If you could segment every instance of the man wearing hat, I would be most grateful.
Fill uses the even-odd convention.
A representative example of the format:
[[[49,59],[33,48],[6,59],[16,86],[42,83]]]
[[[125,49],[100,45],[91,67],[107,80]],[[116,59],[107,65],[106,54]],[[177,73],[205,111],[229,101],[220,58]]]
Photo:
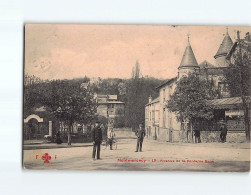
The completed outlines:
[[[139,130],[136,131],[135,134],[137,137],[137,142],[136,151],[134,152],[138,152],[138,151],[142,152],[142,148],[143,140],[145,136],[145,130],[143,128],[143,124],[140,124],[139,126]]]
[[[97,149],[97,160],[101,159],[100,158],[100,146],[102,142],[102,131],[100,126],[100,122],[98,121],[96,121],[95,126],[93,129],[92,133],[93,147],[93,152],[92,157],[94,161],[95,159],[96,151]]]

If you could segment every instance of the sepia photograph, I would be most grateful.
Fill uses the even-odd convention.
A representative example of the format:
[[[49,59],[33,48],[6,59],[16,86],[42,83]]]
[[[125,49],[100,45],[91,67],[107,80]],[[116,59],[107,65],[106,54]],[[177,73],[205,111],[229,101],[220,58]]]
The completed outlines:
[[[201,172],[250,172],[251,80],[251,26],[193,26],[171,25],[139,25],[53,24],[32,24],[26,23],[24,27],[23,101],[22,156],[23,169],[48,170],[95,170],[118,171],[178,171]]]

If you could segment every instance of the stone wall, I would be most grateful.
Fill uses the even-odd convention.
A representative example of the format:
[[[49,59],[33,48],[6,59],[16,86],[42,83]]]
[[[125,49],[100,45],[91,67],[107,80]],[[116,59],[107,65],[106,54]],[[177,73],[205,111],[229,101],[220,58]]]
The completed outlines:
[[[173,129],[172,134],[172,142],[179,142],[180,140],[180,130]]]
[[[229,142],[234,142],[241,143],[246,142],[246,133],[244,132],[230,132],[230,130],[227,134],[226,141]]]
[[[157,140],[163,142],[170,142],[170,132],[169,128],[159,128],[159,132],[158,130],[159,133],[157,137]],[[180,130],[172,129],[172,135],[171,133],[172,139],[171,137],[171,142],[179,142],[180,140]],[[154,139],[154,137],[151,138]]]
[[[159,131],[159,136],[157,138],[158,141],[165,142],[167,141],[168,133],[167,129],[165,128],[161,128],[160,126]]]
[[[182,130],[180,131],[179,132],[179,136],[180,142],[187,142],[187,131],[183,130]]]
[[[201,131],[201,142],[221,142],[220,137],[220,131]],[[245,132],[228,131],[226,139],[227,143],[228,142],[242,143],[246,141]]]
[[[209,142],[220,142],[220,133],[222,132],[218,131],[201,131],[200,134],[201,138],[201,142],[205,143],[206,141],[206,143]]]

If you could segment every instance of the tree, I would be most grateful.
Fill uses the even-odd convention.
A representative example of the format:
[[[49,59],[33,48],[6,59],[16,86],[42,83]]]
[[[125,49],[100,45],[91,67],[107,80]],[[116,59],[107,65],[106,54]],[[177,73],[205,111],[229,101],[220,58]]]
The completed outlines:
[[[191,74],[186,77],[182,77],[177,83],[177,87],[176,87],[174,92],[170,98],[167,102],[167,106],[168,110],[175,113],[177,117],[178,121],[183,122],[188,121],[191,126],[191,131],[193,131],[193,127],[198,121],[203,120],[209,120],[213,118],[213,113],[211,108],[206,104],[206,100],[211,99],[215,96],[215,94],[211,83],[204,79],[199,78],[196,74]]]
[[[69,126],[68,133],[68,145],[71,145],[71,131],[73,127],[74,121],[85,125],[89,123],[94,120],[96,111],[96,103],[91,92],[87,91],[81,89],[80,86],[68,81],[58,81],[60,80],[51,82],[52,88],[51,95],[44,101],[49,109],[55,116],[58,120],[62,121]]]
[[[140,72],[140,65],[138,61],[136,61],[136,63],[134,67],[132,69],[132,78],[135,79],[139,79],[141,73]]]
[[[118,94],[118,100],[125,103],[125,113],[123,117],[116,118],[116,121],[122,126],[123,122],[125,126],[136,128],[140,123],[144,122],[145,118],[144,116],[145,112],[145,106],[148,102],[148,98],[150,95],[155,99],[158,95],[158,91],[156,91],[156,86],[158,86],[164,81],[162,80],[150,77],[145,77],[147,78],[142,77],[140,78],[134,77],[130,79],[108,78],[104,79],[100,79],[98,83],[93,83],[90,88],[94,92],[101,94]],[[137,70],[137,75],[140,75],[139,64]]]
[[[231,94],[231,96],[235,97],[237,96],[241,96],[242,102],[242,108],[244,111],[244,119],[245,125],[246,139],[249,143],[250,139],[250,123],[249,119],[250,115],[249,110],[248,99],[251,93],[251,85],[250,87],[251,79],[251,53],[246,50],[243,49],[241,45],[242,44],[240,39],[239,38],[237,44],[238,42],[237,48],[231,57],[232,57],[231,61],[229,65],[230,68],[226,71],[225,77]]]
[[[156,86],[160,85],[162,81],[162,80],[151,78],[147,78],[141,77],[143,78],[134,78],[129,80],[126,84],[127,88],[126,92],[125,105],[125,125],[128,127],[132,127],[133,129],[137,128],[139,124],[144,122],[145,120],[145,106],[148,102],[148,97],[151,96],[155,99],[158,95],[158,93],[156,90]]]
[[[114,126],[115,128],[119,128],[124,127],[125,123],[124,124],[125,119],[124,114],[124,109],[120,108],[117,108],[115,115],[116,113],[116,117],[114,119]]]

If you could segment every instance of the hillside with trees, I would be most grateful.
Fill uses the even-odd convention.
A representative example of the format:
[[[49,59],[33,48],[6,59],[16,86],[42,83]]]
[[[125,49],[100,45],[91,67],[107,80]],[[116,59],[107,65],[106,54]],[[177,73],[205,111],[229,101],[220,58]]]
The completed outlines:
[[[128,127],[136,128],[140,123],[144,123],[145,106],[148,102],[148,97],[151,96],[155,99],[158,95],[158,91],[155,88],[163,82],[163,80],[158,79],[146,76],[140,76],[140,68],[137,62],[133,71],[132,78],[128,79],[112,78],[97,78],[93,83],[91,78],[85,77],[76,79],[68,80],[54,80],[50,81],[41,79],[33,76],[25,75],[24,84],[24,115],[32,112],[36,108],[43,106],[46,106],[58,114],[55,109],[60,103],[64,103],[63,97],[69,97],[69,95],[74,95],[79,90],[82,83],[90,82],[89,89],[90,93],[118,95],[118,100],[125,102],[125,114],[124,121],[118,121]],[[76,96],[76,102],[79,102],[79,98]],[[63,114],[59,116],[62,118],[65,115]]]

